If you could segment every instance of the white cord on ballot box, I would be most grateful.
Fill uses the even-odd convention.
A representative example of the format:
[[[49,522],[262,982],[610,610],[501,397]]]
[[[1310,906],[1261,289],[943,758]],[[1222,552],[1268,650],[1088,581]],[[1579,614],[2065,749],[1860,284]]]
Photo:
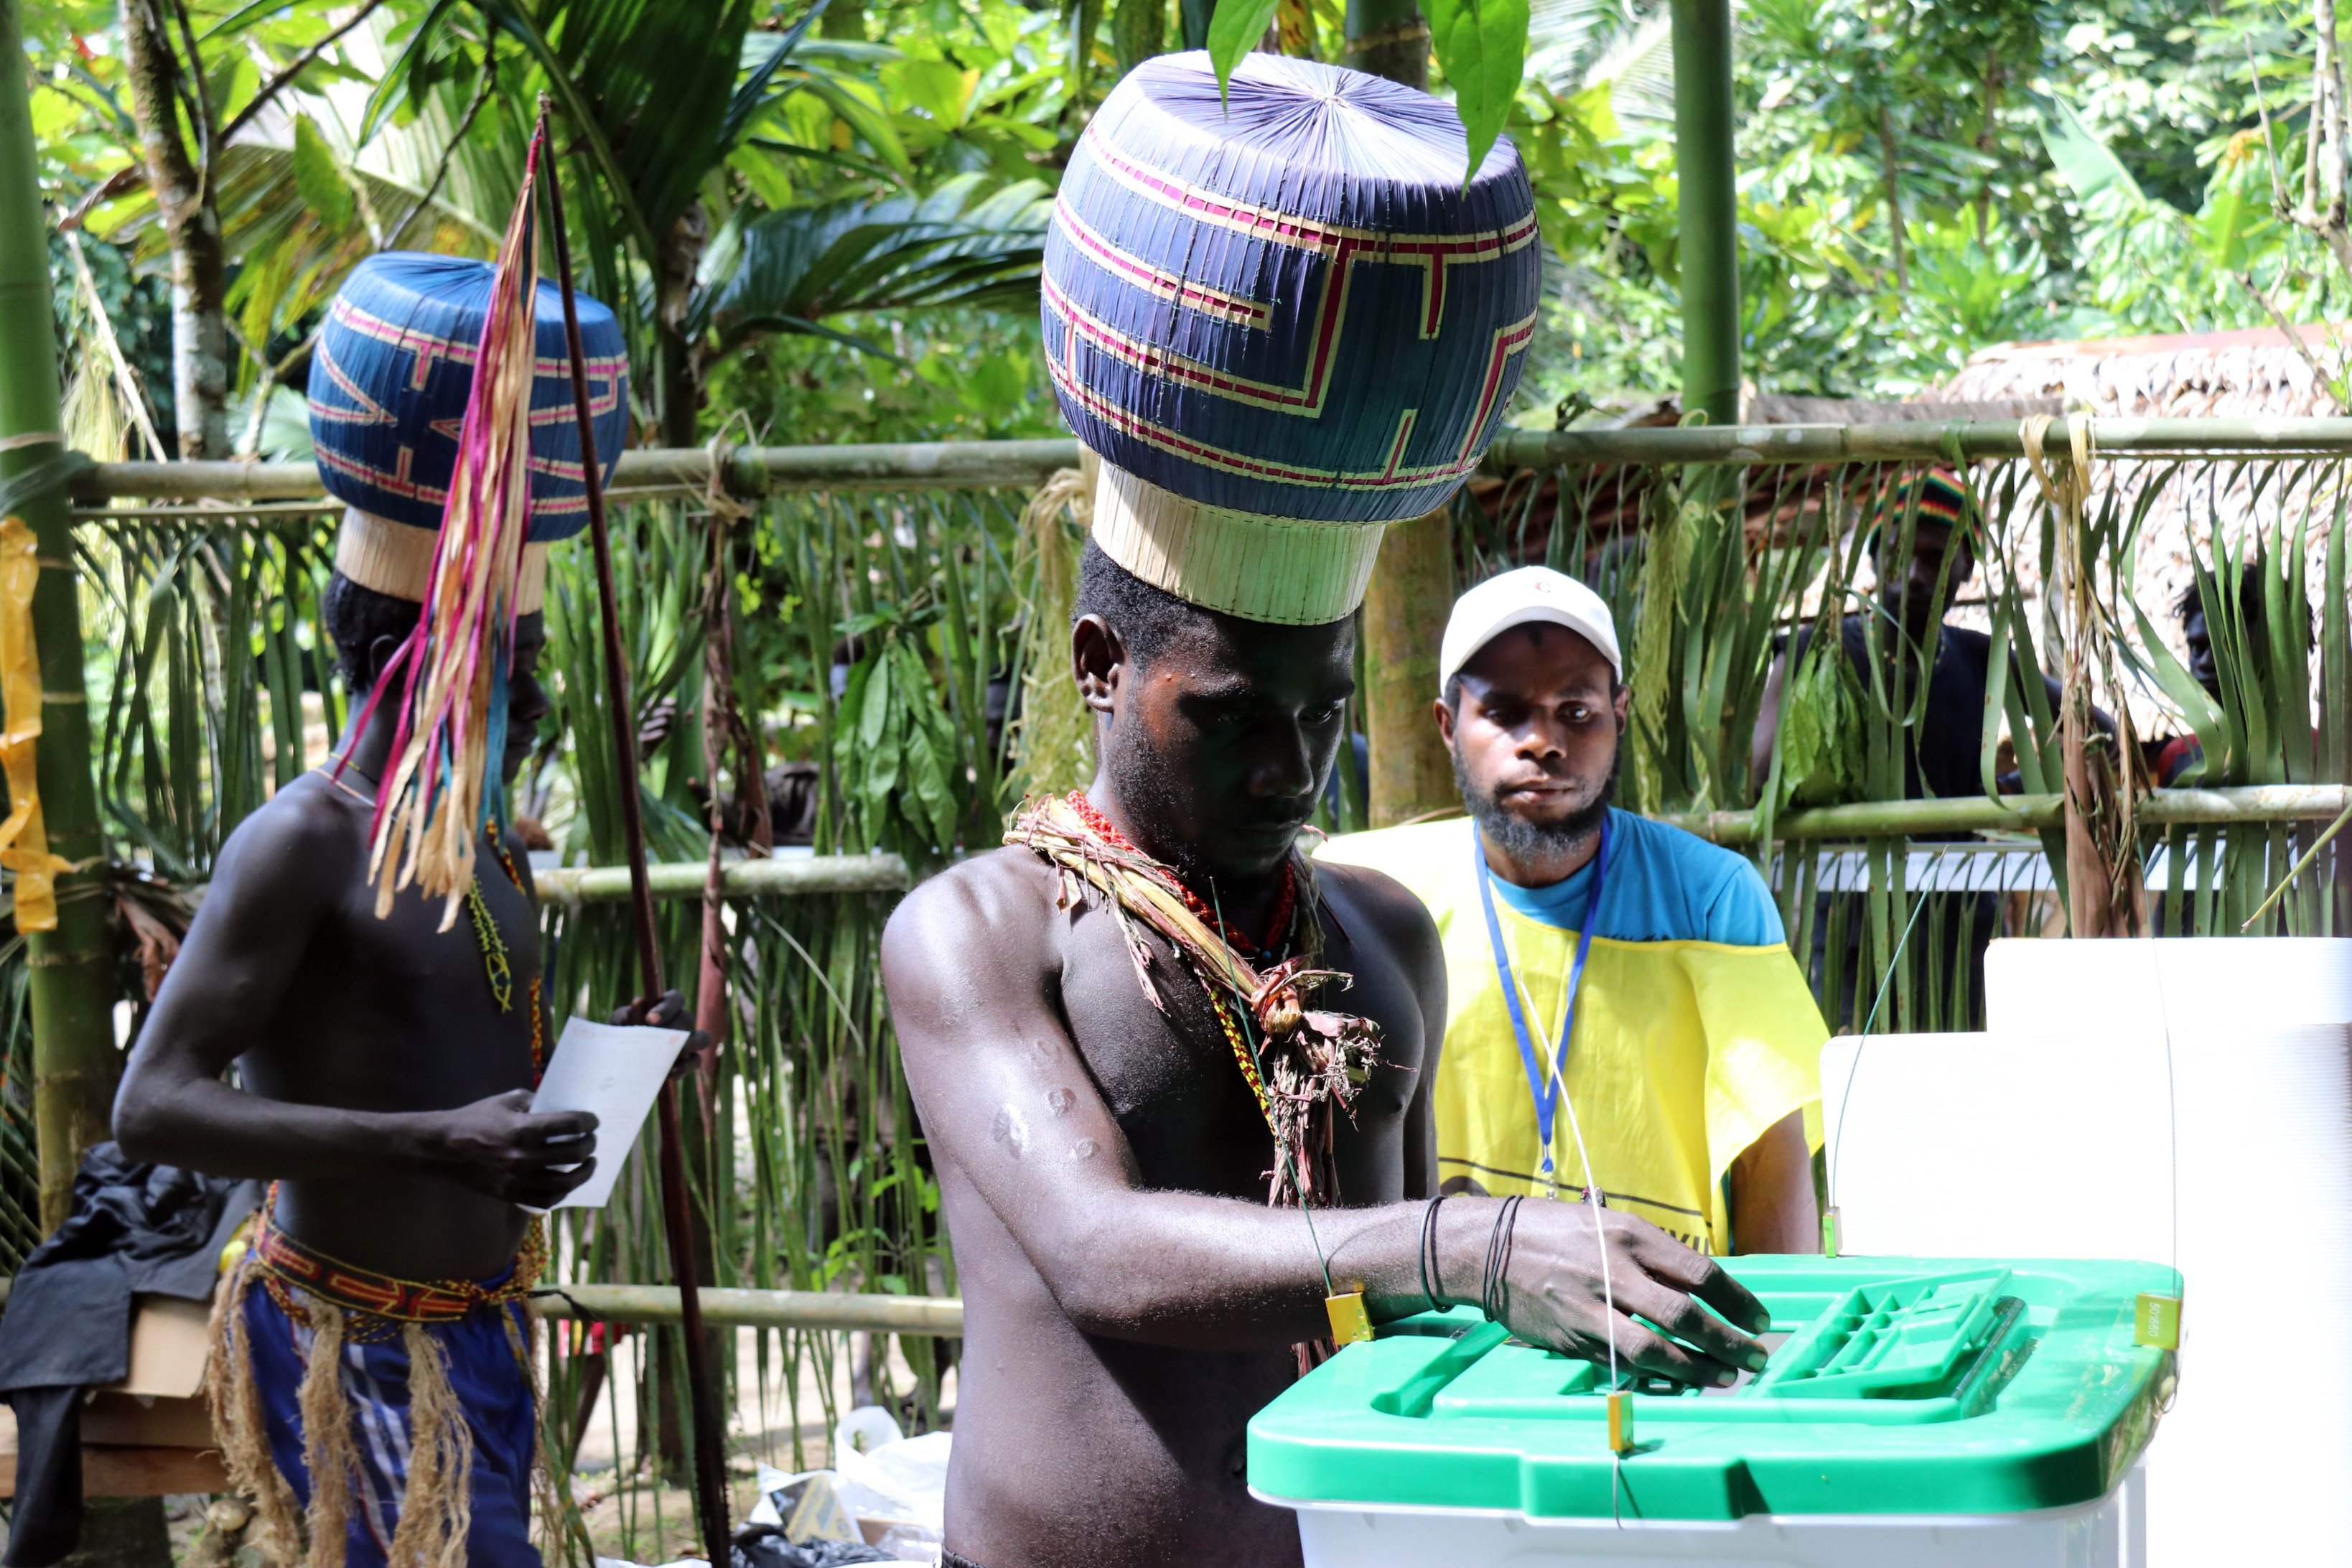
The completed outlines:
[[[1591,1162],[1572,1100],[1564,1082],[1564,1052],[1558,1044],[1544,1037],[1540,1018],[1525,983],[1521,966],[1513,965],[1513,984],[1519,990],[1527,1016],[1546,1060],[1550,1063],[1551,1088],[1566,1110],[1585,1182],[1585,1202],[1592,1215],[1602,1278],[1608,1361],[1608,1397],[1616,1395],[1619,1377],[1613,1290],[1607,1240],[1601,1215],[1606,1201]],[[1617,1528],[1622,1529],[1622,1454],[1611,1445],[1612,1517]]]

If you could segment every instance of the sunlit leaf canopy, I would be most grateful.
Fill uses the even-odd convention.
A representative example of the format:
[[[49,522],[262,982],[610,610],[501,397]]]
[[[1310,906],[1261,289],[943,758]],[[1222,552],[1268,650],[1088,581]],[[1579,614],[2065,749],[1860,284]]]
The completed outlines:
[[[1138,58],[1205,44],[1223,66],[1268,43],[1337,61],[1346,28],[1338,0],[1093,0],[1067,10],[988,0],[820,7],[770,0],[399,0],[328,6],[193,0],[188,10],[215,117],[234,122],[272,76],[315,49],[299,80],[238,128],[212,174],[228,247],[240,399],[291,377],[323,301],[359,258],[388,245],[483,255],[511,196],[537,94],[553,95],[587,284],[629,322],[644,431],[708,431],[731,412],[807,438],[1040,433],[1055,427],[1028,312],[1045,204],[1088,111]],[[2008,339],[2221,329],[2340,314],[2346,284],[2319,242],[2275,214],[2305,163],[2314,39],[2309,12],[2269,0],[2232,0],[2187,13],[2143,0],[2073,6],[1744,0],[1735,16],[1745,367],[1759,391],[1837,395],[1895,395],[1936,383],[1979,348]],[[1571,392],[1605,405],[1671,395],[1680,375],[1672,49],[1664,5],[1601,0],[1448,0],[1431,5],[1433,89],[1456,100],[1474,135],[1510,134],[1528,157],[1552,257],[1547,307],[1516,418],[1539,424]],[[168,258],[139,182],[105,185],[137,158],[114,4],[36,0],[26,7],[45,176],[61,211],[84,204],[87,234],[125,247],[140,285],[100,255],[101,291],[142,321],[157,318]],[[161,369],[151,327],[127,351]]]

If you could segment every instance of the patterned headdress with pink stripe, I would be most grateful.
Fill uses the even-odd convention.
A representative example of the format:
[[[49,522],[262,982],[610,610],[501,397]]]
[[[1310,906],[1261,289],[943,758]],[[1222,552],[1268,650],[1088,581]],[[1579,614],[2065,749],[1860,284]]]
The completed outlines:
[[[1095,496],[1093,536],[1127,570],[1186,599],[1243,618],[1311,625],[1345,616],[1360,602],[1383,527],[1444,504],[1485,454],[1516,391],[1537,317],[1541,266],[1530,183],[1515,145],[1504,138],[1469,172],[1464,128],[1452,106],[1425,93],[1356,71],[1260,52],[1244,58],[1222,97],[1205,52],[1152,58],[1128,75],[1095,114],[1064,177],[1045,254],[1042,315],[1049,366],[1065,418],[1104,463]]]

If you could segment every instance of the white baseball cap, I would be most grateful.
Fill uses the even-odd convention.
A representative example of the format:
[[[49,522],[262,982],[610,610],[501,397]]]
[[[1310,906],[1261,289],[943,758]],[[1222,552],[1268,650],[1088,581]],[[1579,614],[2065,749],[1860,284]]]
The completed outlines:
[[[1619,679],[1622,680],[1622,663],[1612,613],[1603,600],[1582,582],[1547,567],[1530,566],[1506,572],[1471,588],[1456,600],[1442,640],[1439,673],[1439,697],[1456,674],[1493,639],[1514,626],[1533,623],[1559,625],[1584,637],[1606,658]]]

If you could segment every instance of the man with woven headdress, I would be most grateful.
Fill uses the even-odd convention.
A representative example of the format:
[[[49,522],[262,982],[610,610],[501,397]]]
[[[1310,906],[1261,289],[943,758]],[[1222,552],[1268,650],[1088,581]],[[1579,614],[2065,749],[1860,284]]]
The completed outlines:
[[[1159,58],[1130,73],[1094,116],[1064,181],[1045,268],[1045,340],[1064,415],[1103,460],[1072,634],[1071,669],[1095,719],[1099,770],[1086,794],[1030,803],[1000,851],[970,858],[915,891],[886,931],[883,971],[910,1084],[938,1168],[967,1312],[943,1563],[1007,1568],[1083,1563],[1265,1565],[1298,1561],[1296,1524],[1246,1491],[1244,1424],[1330,1343],[1437,1304],[1475,1302],[1534,1341],[1685,1381],[1721,1384],[1761,1360],[1759,1306],[1714,1265],[1635,1218],[1597,1206],[1433,1198],[1428,1085],[1444,1021],[1444,968],[1429,918],[1396,883],[1351,868],[1311,868],[1297,845],[1339,741],[1352,681],[1353,626],[1381,525],[1440,505],[1480,457],[1516,382],[1539,287],[1531,196],[1516,150],[1499,143],[1465,187],[1465,133],[1449,106],[1393,83],[1291,58],[1249,56],[1223,102],[1202,54]]]
[[[323,606],[353,713],[331,760],[283,788],[236,830],[130,1062],[116,1107],[117,1139],[134,1157],[278,1182],[244,1258],[219,1288],[211,1374],[215,1433],[236,1482],[256,1499],[272,1561],[356,1565],[399,1562],[537,1565],[530,1533],[537,1423],[523,1304],[544,1249],[528,1208],[551,1205],[594,1168],[594,1118],[529,1111],[547,1042],[533,894],[520,841],[503,820],[503,786],[527,754],[548,704],[537,679],[547,547],[584,525],[581,457],[557,291],[533,278],[511,235],[501,267],[407,253],[374,256],[345,282],[320,332],[310,372],[311,423],[323,481],[348,510]],[[626,401],[621,335],[609,310],[579,300],[602,456],[618,455]],[[439,897],[398,841],[434,808],[457,827],[434,842],[458,856]],[[438,671],[470,657],[478,700],[431,721]],[[483,503],[499,487],[528,518]],[[446,793],[416,795],[420,773]]]

